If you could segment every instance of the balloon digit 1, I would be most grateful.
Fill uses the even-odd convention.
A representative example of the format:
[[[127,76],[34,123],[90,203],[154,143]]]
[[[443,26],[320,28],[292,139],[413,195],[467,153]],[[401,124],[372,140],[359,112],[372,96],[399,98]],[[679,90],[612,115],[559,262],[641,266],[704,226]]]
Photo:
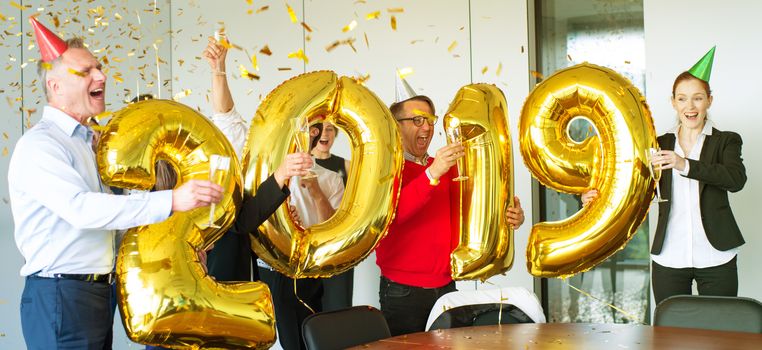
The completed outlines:
[[[513,163],[506,100],[502,91],[493,85],[485,84],[472,84],[464,87],[459,90],[444,118],[445,129],[459,124],[465,142],[466,154],[464,163],[468,176],[468,180],[452,183],[460,189],[451,193],[453,203],[460,203],[461,207],[459,211],[452,211],[452,221],[459,224],[460,243],[451,255],[451,273],[454,280],[480,279],[485,280],[491,276],[505,272],[512,266],[514,253],[513,230],[506,221],[506,209],[513,204]],[[460,123],[452,123],[457,118]]]
[[[233,347],[268,347],[275,342],[274,315],[270,292],[266,285],[260,282],[221,284],[207,276],[197,257],[197,251],[211,246],[232,224],[242,197],[241,172],[233,148],[222,133],[209,121],[189,107],[167,100],[151,100],[133,104],[115,114],[103,131],[97,154],[100,174],[106,184],[148,190],[155,183],[154,164],[160,158],[169,161],[176,169],[179,181],[208,178],[210,154],[217,154],[231,158],[231,166],[221,183],[225,190],[224,197],[217,207],[215,220],[222,228],[209,228],[209,208],[201,208],[187,212],[175,213],[166,221],[129,230],[124,237],[117,260],[117,290],[123,323],[130,339],[141,343],[174,348]]]
[[[279,272],[294,278],[331,276],[347,270],[369,255],[386,232],[395,211],[400,186],[403,159],[400,136],[389,110],[371,91],[347,77],[338,78],[334,72],[319,71],[300,75],[285,82],[272,91],[263,101],[252,121],[243,162],[246,192],[254,194],[257,188],[283,160],[291,147],[289,142],[294,131],[290,119],[303,118],[311,123],[328,119],[347,133],[352,147],[352,164],[343,198],[335,214],[329,220],[306,229],[296,226],[291,219],[285,204],[259,228],[259,234],[252,234],[252,248],[259,257]]]
[[[625,246],[647,214],[653,193],[653,183],[650,179],[648,167],[648,150],[656,144],[653,121],[643,96],[628,80],[610,69],[590,64],[584,63],[557,72],[537,86],[527,98],[523,107],[519,124],[521,154],[529,170],[543,185],[562,192],[581,194],[592,189],[598,189],[599,196],[575,215],[557,222],[540,222],[532,227],[527,250],[528,272],[539,277],[562,277],[589,270]],[[567,130],[568,124],[579,115],[589,119],[598,131],[598,136],[579,143],[570,139]]]

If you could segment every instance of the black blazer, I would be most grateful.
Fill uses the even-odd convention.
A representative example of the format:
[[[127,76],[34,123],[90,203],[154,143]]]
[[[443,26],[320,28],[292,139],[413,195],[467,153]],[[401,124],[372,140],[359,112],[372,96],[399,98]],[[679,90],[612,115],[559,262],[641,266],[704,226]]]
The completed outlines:
[[[704,141],[699,160],[686,159],[689,163],[689,172],[687,177],[699,181],[699,196],[701,217],[703,226],[709,241],[716,250],[724,251],[741,246],[745,242],[731,210],[728,199],[728,191],[736,192],[742,189],[747,179],[741,155],[742,139],[737,133],[717,130],[713,127],[711,135],[707,135]],[[672,202],[672,171],[664,171],[660,180],[661,196],[670,201],[659,203],[659,216],[651,253],[656,255],[661,252],[664,240]],[[674,150],[676,139],[673,133],[661,135],[657,140],[661,149]]]

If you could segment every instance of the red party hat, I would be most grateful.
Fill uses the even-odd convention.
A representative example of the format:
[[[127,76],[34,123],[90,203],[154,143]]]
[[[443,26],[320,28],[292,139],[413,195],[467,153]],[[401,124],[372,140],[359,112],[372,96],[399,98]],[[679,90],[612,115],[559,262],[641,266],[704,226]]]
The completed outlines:
[[[37,42],[41,56],[41,60],[45,62],[51,62],[57,58],[66,51],[68,47],[64,41],[39,22],[34,16],[29,18],[30,23],[34,29]]]

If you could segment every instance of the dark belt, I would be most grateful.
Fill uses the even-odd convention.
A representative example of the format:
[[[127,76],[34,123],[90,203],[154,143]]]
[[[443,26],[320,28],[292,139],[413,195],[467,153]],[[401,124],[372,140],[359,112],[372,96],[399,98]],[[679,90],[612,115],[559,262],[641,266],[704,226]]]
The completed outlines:
[[[35,274],[34,277],[43,278],[65,279],[70,280],[76,280],[88,282],[113,284],[115,280],[115,273],[111,273],[107,274],[63,274],[59,273],[55,274],[51,277],[45,277]]]

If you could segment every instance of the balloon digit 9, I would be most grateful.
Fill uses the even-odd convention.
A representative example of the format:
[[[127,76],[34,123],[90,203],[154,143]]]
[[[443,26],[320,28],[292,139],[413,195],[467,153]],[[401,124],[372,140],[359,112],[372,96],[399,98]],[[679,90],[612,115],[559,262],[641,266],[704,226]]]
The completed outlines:
[[[493,275],[505,272],[512,266],[514,253],[513,230],[506,222],[506,209],[513,204],[513,163],[506,100],[501,90],[493,85],[485,84],[472,84],[459,89],[444,118],[445,130],[451,125],[451,121],[457,117],[464,138],[466,149],[465,162],[469,179],[461,182],[454,182],[451,186],[458,186],[460,191],[451,191],[452,203],[460,203],[461,207],[459,211],[452,211],[452,222],[459,223],[460,243],[451,255],[452,279],[463,280],[479,278],[485,280]]]
[[[197,258],[197,250],[208,248],[231,226],[242,197],[241,172],[233,149],[223,134],[209,121],[189,107],[167,100],[151,100],[133,104],[118,112],[105,127],[97,152],[100,174],[106,184],[148,190],[155,183],[154,164],[158,158],[168,160],[176,169],[179,182],[195,179],[208,179],[208,158],[212,153],[230,157],[233,164],[221,183],[225,190],[224,199],[216,206],[215,220],[222,228],[208,229],[209,208],[201,208],[188,212],[174,214],[165,222],[131,229],[125,235],[118,255],[117,266],[119,304],[127,334],[133,341],[172,348],[224,347],[228,348],[269,347],[275,340],[273,307],[269,290],[263,282],[222,284],[208,277]]]
[[[372,251],[385,233],[395,210],[398,196],[403,158],[399,133],[389,110],[371,91],[349,78],[343,77],[339,79],[335,73],[328,71],[319,71],[300,75],[285,82],[272,91],[261,104],[253,120],[246,146],[243,164],[246,173],[245,186],[247,193],[255,193],[257,188],[282,161],[291,147],[294,123],[289,122],[294,118],[305,118],[311,122],[326,118],[346,132],[351,143],[353,160],[341,205],[330,219],[306,230],[293,224],[285,204],[259,228],[259,234],[252,233],[252,248],[258,256],[279,272],[295,278],[330,276],[345,271],[358,263]]]
[[[520,150],[527,167],[544,186],[563,192],[579,194],[591,189],[598,189],[599,197],[573,216],[557,222],[540,222],[532,227],[527,250],[527,262],[530,273],[539,277],[554,277],[571,275],[590,269],[625,246],[647,214],[654,187],[649,175],[647,150],[656,144],[653,122],[643,96],[628,80],[610,69],[590,64],[584,63],[557,72],[537,86],[527,98],[520,117]],[[567,131],[568,124],[577,116],[587,117],[595,126],[600,135],[580,143],[571,140]]]

